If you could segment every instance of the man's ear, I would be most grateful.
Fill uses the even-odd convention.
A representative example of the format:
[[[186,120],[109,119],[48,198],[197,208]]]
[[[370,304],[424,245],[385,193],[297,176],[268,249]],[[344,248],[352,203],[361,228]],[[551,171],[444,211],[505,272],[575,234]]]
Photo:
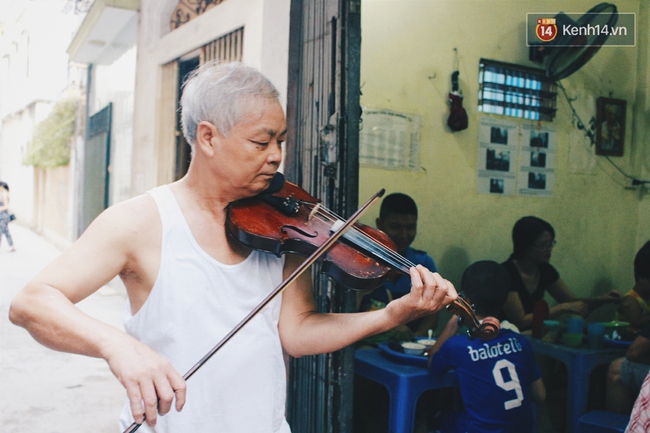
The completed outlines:
[[[212,140],[219,137],[219,133],[215,125],[209,122],[205,121],[200,121],[197,126],[196,141],[196,149],[201,152],[208,156],[214,155],[215,151],[215,145],[216,143]]]

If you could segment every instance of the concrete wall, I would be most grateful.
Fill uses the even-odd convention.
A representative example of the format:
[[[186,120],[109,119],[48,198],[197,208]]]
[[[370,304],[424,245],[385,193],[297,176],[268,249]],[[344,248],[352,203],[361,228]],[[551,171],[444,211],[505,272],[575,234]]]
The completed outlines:
[[[286,96],[288,65],[289,0],[251,0],[225,1],[173,31],[169,27],[170,17],[178,1],[172,0],[159,1],[143,0],[141,5],[135,97],[135,113],[134,142],[132,168],[132,194],[137,195],[157,185],[160,178],[158,171],[172,169],[168,167],[158,167],[156,163],[159,154],[167,154],[159,146],[175,146],[175,142],[169,139],[158,141],[160,128],[158,126],[161,118],[160,95],[162,94],[163,66],[240,27],[244,26],[244,62],[258,68],[268,76],[278,88],[284,101]]]
[[[642,243],[650,237],[648,222],[650,207],[643,191],[625,189],[631,183],[594,151],[573,124],[569,106],[562,93],[557,96],[558,110],[555,119],[547,124],[557,130],[556,181],[552,196],[548,198],[525,196],[496,196],[477,193],[478,133],[479,118],[484,114],[477,111],[479,58],[484,58],[534,67],[540,67],[529,61],[525,37],[526,12],[585,12],[595,5],[592,0],[574,0],[568,6],[566,1],[450,0],[363,0],[362,5],[362,57],[361,62],[362,106],[419,114],[422,120],[420,143],[420,170],[402,171],[361,167],[360,201],[385,186],[389,192],[401,191],[414,197],[420,209],[418,234],[414,246],[430,252],[443,275],[458,285],[466,265],[480,259],[506,260],[511,252],[511,229],[516,220],[525,215],[536,215],[550,222],[556,230],[558,244],[554,251],[552,262],[573,291],[582,297],[613,289],[626,291],[633,285],[632,264],[634,255]],[[586,123],[595,113],[595,98],[602,96],[627,100],[627,124],[624,156],[611,158],[626,172],[647,178],[650,155],[648,148],[648,30],[648,8],[643,0],[622,0],[616,2],[619,11],[637,13],[637,46],[627,48],[603,48],[579,71],[562,81],[579,114]],[[446,125],[451,74],[454,70],[454,48],[459,54],[460,86],[465,96],[464,104],[469,116],[469,128],[461,132],[451,132]],[[364,217],[364,222],[373,224],[379,207]],[[521,125],[531,121],[514,120]]]
[[[57,246],[66,247],[74,239],[72,234],[73,212],[72,205],[73,201],[72,194],[72,179],[73,173],[69,166],[63,166],[45,170],[35,169],[35,189],[40,200],[37,209],[39,213],[37,220],[39,224],[37,230]]]

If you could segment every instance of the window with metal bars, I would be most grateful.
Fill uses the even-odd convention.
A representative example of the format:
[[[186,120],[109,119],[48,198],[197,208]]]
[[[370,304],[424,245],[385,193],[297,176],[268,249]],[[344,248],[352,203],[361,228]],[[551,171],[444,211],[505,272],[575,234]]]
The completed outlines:
[[[542,70],[491,60],[481,59],[479,67],[479,83],[478,110],[482,112],[534,120],[552,121],[555,116],[557,88],[556,83],[548,78]]]
[[[241,27],[219,38],[214,41],[207,44],[202,48],[201,63],[203,63],[214,60],[219,60],[225,62],[242,61],[243,55],[244,27]]]

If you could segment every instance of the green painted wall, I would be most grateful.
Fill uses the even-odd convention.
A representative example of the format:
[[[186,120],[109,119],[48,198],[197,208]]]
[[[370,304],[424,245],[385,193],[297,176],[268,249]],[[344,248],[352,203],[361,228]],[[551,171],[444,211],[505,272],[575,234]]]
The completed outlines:
[[[529,61],[525,37],[526,12],[585,12],[598,3],[593,1],[439,0],[363,0],[362,5],[362,51],[361,68],[362,106],[419,114],[422,120],[420,142],[420,171],[414,172],[360,167],[360,202],[384,186],[388,192],[404,192],[414,197],[420,209],[419,228],[414,246],[428,251],[434,258],[442,274],[458,286],[464,268],[474,261],[484,259],[504,261],[511,252],[510,232],[515,221],[524,215],[535,215],[548,221],[554,226],[558,243],[551,261],[572,290],[580,296],[599,294],[613,288],[626,292],[633,284],[632,263],[635,252],[650,235],[648,223],[650,207],[643,191],[626,189],[630,182],[602,158],[594,156],[588,142],[572,123],[571,111],[564,95],[558,94],[558,115],[549,125],[556,129],[558,141],[555,183],[552,198],[477,194],[478,125],[481,114],[477,111],[478,63],[483,58],[535,67],[540,67]],[[637,13],[637,28],[645,27],[637,35],[637,46],[629,48],[603,48],[580,70],[562,82],[584,122],[595,116],[595,98],[602,96],[627,100],[625,155],[611,159],[625,171],[647,179],[650,139],[645,122],[649,112],[645,95],[648,84],[648,9],[643,0],[620,0],[615,2],[619,11]],[[460,86],[465,98],[464,104],[469,116],[469,129],[453,133],[445,126],[448,113],[447,96],[450,89],[450,76],[454,69],[454,48],[459,54]],[[361,221],[373,225],[378,212],[378,205]],[[603,310],[594,317],[611,313]]]

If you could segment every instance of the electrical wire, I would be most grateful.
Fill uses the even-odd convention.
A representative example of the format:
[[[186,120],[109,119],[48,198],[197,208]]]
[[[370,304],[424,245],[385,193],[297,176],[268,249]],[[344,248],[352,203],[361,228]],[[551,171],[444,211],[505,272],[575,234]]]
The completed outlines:
[[[593,118],[590,123],[591,127],[587,128],[573,106],[572,102],[560,81],[557,81],[557,85],[562,91],[572,112],[573,117],[576,121],[576,125],[579,130],[583,130],[591,142],[591,146],[595,145],[596,140],[593,129]],[[618,172],[626,178],[632,180],[632,186],[639,186],[650,182],[650,180],[642,180],[628,174],[612,161],[610,157],[606,155],[602,155]]]

